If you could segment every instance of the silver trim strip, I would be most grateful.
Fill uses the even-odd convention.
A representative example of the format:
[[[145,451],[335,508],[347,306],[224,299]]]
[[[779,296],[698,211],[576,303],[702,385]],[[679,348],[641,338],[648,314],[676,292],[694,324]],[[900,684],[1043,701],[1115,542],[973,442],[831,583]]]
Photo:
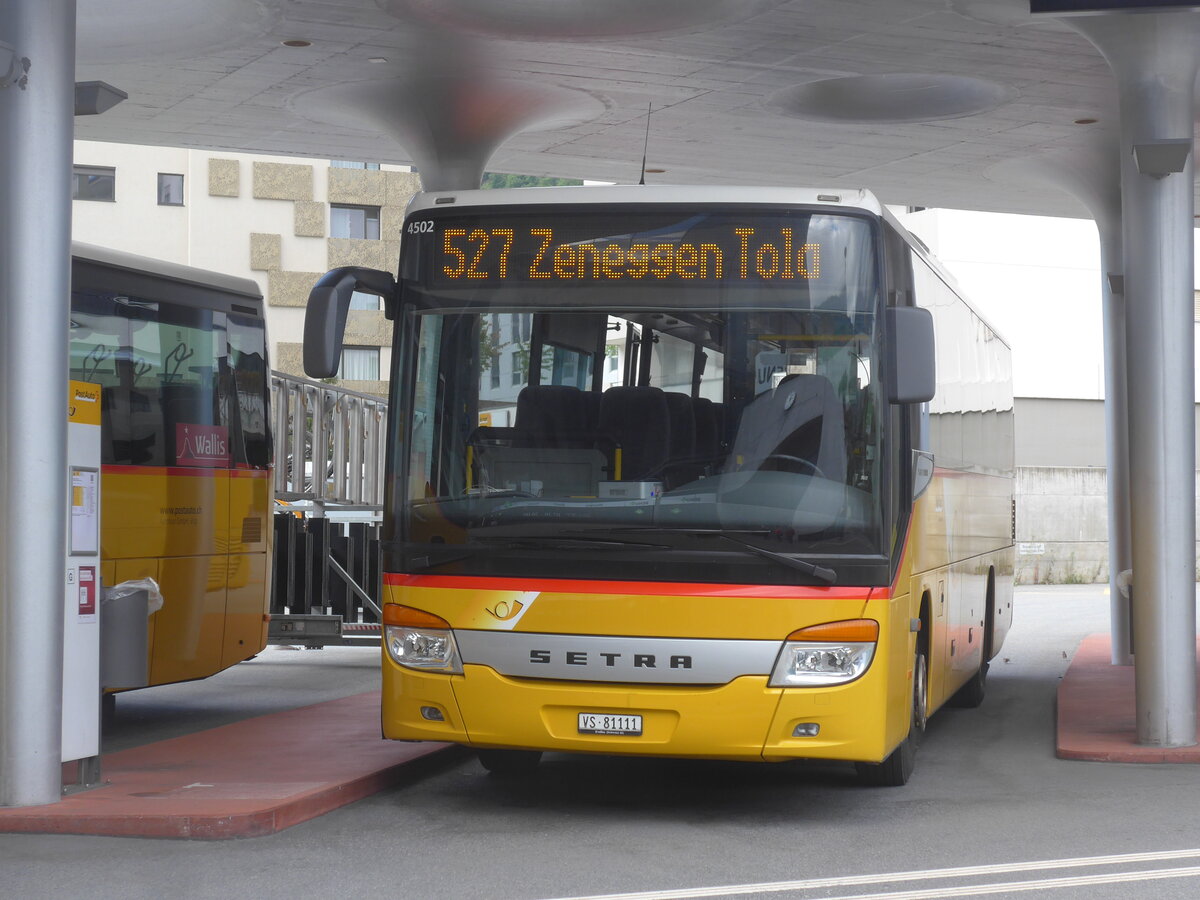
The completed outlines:
[[[770,675],[783,643],[779,641],[657,638],[458,630],[454,631],[463,663],[487,666],[504,675],[529,678],[647,684],[725,684],[742,675]]]

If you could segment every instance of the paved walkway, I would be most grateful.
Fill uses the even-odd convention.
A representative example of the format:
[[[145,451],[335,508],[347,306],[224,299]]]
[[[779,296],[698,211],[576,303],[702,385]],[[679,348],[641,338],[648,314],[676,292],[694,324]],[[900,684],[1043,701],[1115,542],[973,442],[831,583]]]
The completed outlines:
[[[101,787],[71,795],[51,805],[0,810],[0,832],[19,832],[214,839],[259,836],[274,833],[397,784],[412,773],[409,764],[447,749],[447,744],[386,742],[379,734],[379,692],[371,692],[253,718],[104,755]]]
[[[350,696],[251,717],[106,753],[103,759],[104,786],[40,807],[0,810],[0,833],[11,832],[215,839],[269,835],[418,776],[420,763],[448,750],[447,744],[403,744],[379,738],[379,691],[362,692],[361,687]],[[1068,759],[1121,762],[1200,763],[1200,747],[1167,749],[1139,746],[1135,741],[1133,668],[1110,666],[1108,635],[1095,633],[1081,642],[1057,691],[1057,756]],[[196,708],[219,705],[222,697],[241,696],[256,698],[281,694],[280,685],[297,686],[329,681],[328,673],[315,680],[296,667],[314,659],[278,653],[256,664],[198,685],[168,688],[154,713],[160,717],[171,702],[187,713],[170,725],[177,730],[199,717]],[[360,659],[351,655],[324,669],[364,683],[375,680],[375,659],[368,653]],[[184,707],[185,692],[204,692]],[[147,698],[130,700],[131,712]]]
[[[1163,748],[1136,744],[1134,667],[1111,665],[1111,642],[1108,634],[1094,634],[1084,639],[1058,689],[1057,704],[1057,754],[1060,758],[1096,761],[1138,763],[1200,763],[1200,745],[1182,748]]]

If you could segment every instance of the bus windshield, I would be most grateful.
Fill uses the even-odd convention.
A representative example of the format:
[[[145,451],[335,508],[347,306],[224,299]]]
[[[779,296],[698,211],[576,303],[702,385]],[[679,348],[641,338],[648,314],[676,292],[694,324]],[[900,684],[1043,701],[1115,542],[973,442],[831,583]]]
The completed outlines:
[[[389,570],[420,573],[741,583],[880,583],[886,572],[881,363],[878,325],[882,304],[875,228],[870,218],[824,210],[654,207],[614,210],[548,206],[534,209],[432,210],[409,217],[401,260],[401,313],[397,331],[396,429]]]

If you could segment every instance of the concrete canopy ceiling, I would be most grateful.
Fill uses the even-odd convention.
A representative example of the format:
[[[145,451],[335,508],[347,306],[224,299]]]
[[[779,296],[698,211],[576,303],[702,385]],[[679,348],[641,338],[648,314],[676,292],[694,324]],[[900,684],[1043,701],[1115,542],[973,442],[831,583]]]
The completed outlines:
[[[477,169],[636,183],[650,108],[648,166],[652,183],[747,184],[869,188],[887,203],[1082,216],[1083,204],[1014,163],[1114,147],[1117,124],[1115,86],[1107,65],[1091,44],[1059,21],[1031,17],[1023,0],[79,0],[77,81],[104,80],[129,93],[129,99],[103,115],[77,119],[77,136],[83,139],[410,164],[429,172],[445,159],[445,178],[470,178]]]

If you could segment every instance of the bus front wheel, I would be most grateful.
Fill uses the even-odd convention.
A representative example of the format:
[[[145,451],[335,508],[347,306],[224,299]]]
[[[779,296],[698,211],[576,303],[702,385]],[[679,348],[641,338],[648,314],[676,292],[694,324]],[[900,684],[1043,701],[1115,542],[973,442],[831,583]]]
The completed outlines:
[[[855,763],[856,770],[860,779],[866,784],[874,786],[901,786],[907,783],[914,769],[917,749],[925,730],[928,705],[927,662],[925,655],[918,650],[914,661],[912,707],[909,733],[897,748],[880,763]]]

